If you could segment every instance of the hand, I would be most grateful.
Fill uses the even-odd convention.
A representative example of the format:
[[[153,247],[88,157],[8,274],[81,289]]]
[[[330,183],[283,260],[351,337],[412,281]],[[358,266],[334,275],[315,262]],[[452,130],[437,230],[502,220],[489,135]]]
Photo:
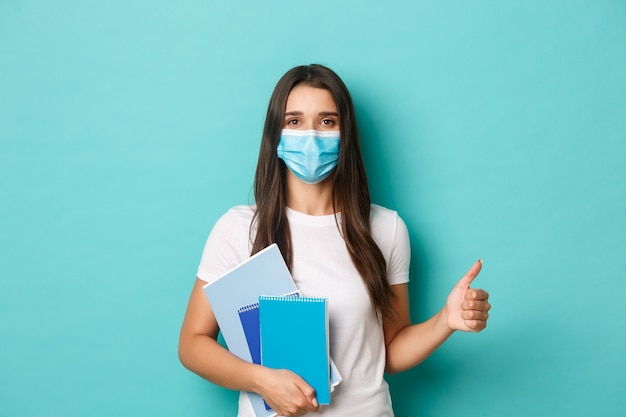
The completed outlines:
[[[488,313],[491,307],[487,300],[489,296],[487,292],[481,289],[472,289],[468,287],[479,273],[483,262],[479,259],[459,281],[448,296],[444,310],[446,313],[448,327],[452,330],[459,330],[469,332],[478,332],[484,329],[487,325]]]
[[[319,408],[314,389],[308,384],[298,375],[288,370],[278,370],[269,368],[265,368],[266,371],[260,394],[271,408],[280,416],[300,416],[309,412],[317,412]]]

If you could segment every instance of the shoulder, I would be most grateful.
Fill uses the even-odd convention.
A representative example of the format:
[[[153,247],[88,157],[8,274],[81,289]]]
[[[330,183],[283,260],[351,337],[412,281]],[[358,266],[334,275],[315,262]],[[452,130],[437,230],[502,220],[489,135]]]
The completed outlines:
[[[385,220],[390,221],[398,217],[397,211],[375,204],[371,204],[370,217],[371,221],[376,219],[381,220]]]
[[[397,212],[377,205],[372,205],[370,219],[372,236],[378,245],[387,263],[387,276],[388,282],[392,285],[404,283],[409,280],[410,250],[410,241],[407,227]]]
[[[247,242],[251,229],[251,225],[255,211],[255,206],[242,205],[232,207],[221,216],[214,225],[210,235],[215,235],[221,239],[242,241]]]
[[[370,223],[373,233],[377,232],[392,231],[396,230],[400,222],[403,226],[405,224],[396,211],[376,204],[371,204],[370,217]]]
[[[245,205],[238,205],[232,207],[223,214],[221,218],[234,219],[244,221],[251,220],[255,212],[255,206]]]
[[[400,242],[408,241],[408,231],[405,223],[399,215],[397,211],[374,204],[372,204],[370,214],[370,225],[372,236],[381,249],[384,255],[388,255],[392,248]]]
[[[216,279],[224,273],[250,256],[250,226],[254,213],[254,206],[235,206],[226,211],[217,221],[213,227],[206,242],[197,275],[201,279],[205,281],[210,282]]]
[[[254,213],[254,206],[243,205],[239,205],[230,208],[218,219],[214,226],[214,229],[224,228],[229,229],[244,227],[245,229],[249,229]]]

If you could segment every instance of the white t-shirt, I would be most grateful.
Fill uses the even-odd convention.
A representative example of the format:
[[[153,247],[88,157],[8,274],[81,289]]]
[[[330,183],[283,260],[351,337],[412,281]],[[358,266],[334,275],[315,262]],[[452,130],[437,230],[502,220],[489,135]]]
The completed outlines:
[[[328,298],[330,330],[329,335],[330,353],[343,379],[331,395],[331,406],[320,405],[320,412],[312,415],[318,416],[365,417],[384,417],[393,416],[388,386],[383,377],[385,365],[385,349],[381,319],[373,312],[369,296],[361,277],[352,262],[336,222],[334,215],[311,216],[287,208],[293,251],[292,277],[303,296],[323,297]],[[212,282],[250,256],[251,246],[250,228],[254,207],[246,206],[235,206],[223,215],[215,225],[206,243],[197,275],[201,280]],[[391,285],[405,283],[409,280],[410,245],[406,226],[396,212],[376,205],[372,205],[370,219],[372,236],[380,248],[387,263],[387,279]],[[239,403],[239,417],[255,417],[246,393],[241,393]]]

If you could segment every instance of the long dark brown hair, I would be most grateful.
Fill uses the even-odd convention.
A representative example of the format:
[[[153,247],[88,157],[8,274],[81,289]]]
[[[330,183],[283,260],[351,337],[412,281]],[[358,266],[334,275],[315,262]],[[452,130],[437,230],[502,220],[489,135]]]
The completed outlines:
[[[358,131],[352,99],[343,81],[332,70],[320,65],[315,64],[292,68],[278,81],[269,102],[254,183],[256,207],[251,230],[256,229],[251,254],[256,253],[273,243],[277,243],[287,264],[291,268],[293,261],[293,253],[289,225],[286,214],[286,179],[284,162],[277,157],[276,150],[283,125],[287,99],[292,89],[297,85],[305,85],[329,91],[337,107],[340,125],[340,151],[338,165],[334,172],[333,207],[341,209],[341,232],[352,260],[367,288],[373,309],[387,318],[396,317],[392,302],[393,294],[386,278],[386,262],[382,253],[372,237],[370,227],[370,195],[361,153]]]

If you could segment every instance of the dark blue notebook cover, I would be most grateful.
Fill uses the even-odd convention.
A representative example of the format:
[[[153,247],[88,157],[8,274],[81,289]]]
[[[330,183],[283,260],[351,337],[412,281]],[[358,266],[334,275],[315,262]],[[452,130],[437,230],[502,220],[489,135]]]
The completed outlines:
[[[261,364],[260,347],[260,333],[259,310],[259,303],[255,303],[250,305],[240,308],[238,312],[244,331],[253,364]]]

